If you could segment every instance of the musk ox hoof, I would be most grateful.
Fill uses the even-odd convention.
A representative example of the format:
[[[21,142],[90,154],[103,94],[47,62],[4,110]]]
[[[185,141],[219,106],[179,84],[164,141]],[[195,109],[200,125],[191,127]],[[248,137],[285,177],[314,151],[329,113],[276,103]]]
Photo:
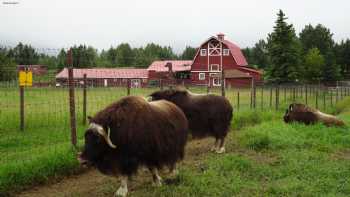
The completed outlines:
[[[161,187],[162,185],[162,179],[158,179],[154,181],[152,185],[155,187]]]
[[[226,152],[225,147],[221,147],[220,149],[216,150],[217,155],[218,154],[222,154]]]
[[[115,192],[115,196],[118,197],[126,197],[128,192],[128,189],[125,187],[121,187]]]
[[[175,169],[171,171],[170,174],[172,176],[177,176],[179,173],[180,172],[176,169]]]
[[[213,152],[219,151],[217,150],[219,149],[215,146],[211,147],[210,151]]]

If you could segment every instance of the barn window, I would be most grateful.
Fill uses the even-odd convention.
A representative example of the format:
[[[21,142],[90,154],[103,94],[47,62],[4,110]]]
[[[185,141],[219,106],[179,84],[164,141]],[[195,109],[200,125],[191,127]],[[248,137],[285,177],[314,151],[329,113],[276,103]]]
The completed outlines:
[[[207,53],[206,49],[201,49],[200,53],[202,57],[203,56],[206,56],[207,54]]]
[[[211,64],[210,69],[211,67],[211,71],[219,71],[219,65],[217,64]]]
[[[223,49],[223,54],[224,56],[228,56],[229,54],[229,49]]]
[[[199,80],[205,80],[205,73],[199,73]]]
[[[221,79],[219,77],[215,77],[214,79],[213,77],[213,86],[221,86]]]

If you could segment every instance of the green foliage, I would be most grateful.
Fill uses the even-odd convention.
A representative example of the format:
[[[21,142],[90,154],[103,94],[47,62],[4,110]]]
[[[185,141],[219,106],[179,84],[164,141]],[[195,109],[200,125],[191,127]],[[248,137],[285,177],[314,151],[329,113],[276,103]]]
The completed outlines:
[[[1,49],[0,47],[0,81],[8,81],[16,79],[16,65],[13,59],[8,57],[8,50],[6,49]]]
[[[325,61],[323,57],[320,53],[320,51],[316,48],[311,48],[307,53],[304,59],[304,79],[309,82],[318,82],[321,80],[322,74],[322,69],[325,65]]]
[[[185,50],[183,52],[180,56],[180,59],[185,60],[193,60],[195,55],[197,51],[197,49],[190,46],[186,46]]]
[[[295,31],[292,24],[287,24],[285,14],[280,9],[278,16],[274,30],[268,37],[268,45],[267,43],[268,52],[271,62],[271,63],[267,69],[268,75],[269,80],[279,83],[284,82],[293,82],[299,79],[300,75],[300,57],[301,47],[299,42],[296,36]]]
[[[73,61],[73,66],[77,68],[83,68],[94,67],[96,66],[97,56],[97,50],[90,46],[82,45],[76,46],[76,45],[69,49],[73,50],[72,51]]]
[[[33,65],[38,63],[39,57],[38,53],[35,50],[31,45],[24,45],[20,42],[15,48],[9,50],[8,56],[11,58],[13,58],[18,65]]]
[[[321,54],[324,55],[330,51],[331,51],[334,45],[333,34],[329,31],[331,30],[327,28],[321,24],[318,24],[318,25],[314,27],[310,24],[306,25],[299,35],[301,43],[302,43],[303,49],[305,53],[309,51],[309,50],[313,48],[317,48],[319,49]]]
[[[338,43],[336,44],[334,49],[336,57],[336,61],[341,67],[341,71],[342,75],[348,79],[350,78],[350,39],[346,39],[346,41],[342,40],[338,45]]]
[[[258,41],[253,48],[246,48],[242,50],[243,53],[247,60],[250,65],[257,65],[257,68],[264,69],[269,65],[269,60],[267,50],[267,43],[265,42],[266,41],[262,39]]]

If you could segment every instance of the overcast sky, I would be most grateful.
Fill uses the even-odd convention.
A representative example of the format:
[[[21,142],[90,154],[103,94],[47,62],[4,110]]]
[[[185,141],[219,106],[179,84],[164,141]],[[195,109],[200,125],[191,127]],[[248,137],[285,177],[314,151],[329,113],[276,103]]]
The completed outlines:
[[[266,38],[267,34],[272,31],[277,12],[280,8],[286,13],[289,23],[293,23],[298,34],[305,25],[310,23],[314,25],[320,23],[330,28],[336,41],[350,37],[350,0],[215,0],[171,0],[125,0],[121,1],[113,0],[97,0],[93,1],[85,0],[0,0],[0,45],[14,45],[20,41],[31,44],[38,48],[53,48],[68,47],[74,44],[84,43],[101,49],[117,45],[122,42],[128,42],[134,47],[138,47],[150,42],[172,46],[176,52],[183,50],[187,44],[196,47],[210,36],[222,32],[232,41],[242,47],[253,46],[260,38]]]

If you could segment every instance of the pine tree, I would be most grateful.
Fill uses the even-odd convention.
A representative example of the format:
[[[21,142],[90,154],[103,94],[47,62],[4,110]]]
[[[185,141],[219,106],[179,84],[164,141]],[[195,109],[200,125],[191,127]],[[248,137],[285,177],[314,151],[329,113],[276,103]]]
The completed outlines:
[[[292,24],[287,24],[285,15],[281,9],[277,15],[276,25],[274,27],[274,31],[268,37],[268,52],[271,62],[267,69],[267,77],[273,82],[281,83],[288,82],[294,82],[299,79],[300,75],[300,57],[301,47],[296,35]]]

